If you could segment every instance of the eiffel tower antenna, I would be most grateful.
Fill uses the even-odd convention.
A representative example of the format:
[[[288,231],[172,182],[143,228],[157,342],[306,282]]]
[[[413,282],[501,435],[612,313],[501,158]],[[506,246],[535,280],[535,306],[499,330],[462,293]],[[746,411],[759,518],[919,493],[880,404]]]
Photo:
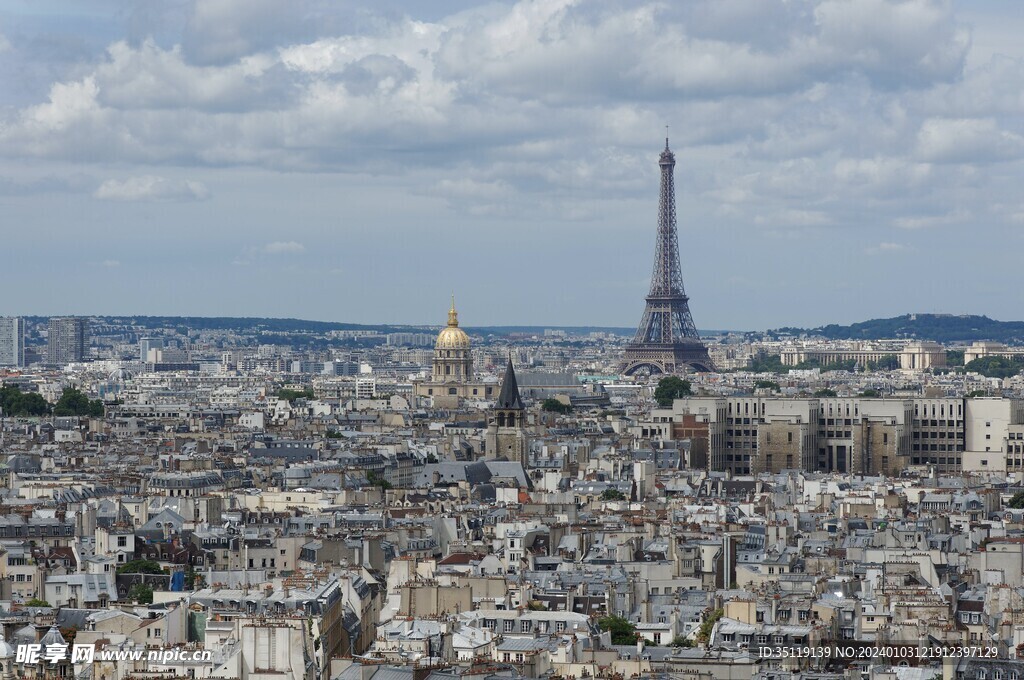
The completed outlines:
[[[643,369],[653,373],[673,373],[687,366],[697,371],[713,371],[714,367],[706,347],[699,337],[692,318],[683,284],[680,264],[676,215],[674,180],[675,157],[669,147],[666,135],[666,145],[659,157],[661,176],[655,256],[650,289],[646,299],[646,306],[636,334],[627,347],[621,372],[630,375]]]

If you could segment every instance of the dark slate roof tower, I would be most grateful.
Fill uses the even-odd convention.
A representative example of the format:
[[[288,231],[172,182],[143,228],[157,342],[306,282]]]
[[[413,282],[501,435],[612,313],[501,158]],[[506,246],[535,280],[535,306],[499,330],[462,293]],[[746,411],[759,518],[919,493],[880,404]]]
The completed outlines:
[[[525,407],[521,398],[511,358],[508,362],[497,401],[488,414],[488,425],[485,437],[485,450],[487,459],[504,459],[522,464],[525,469],[528,465],[528,439],[526,431]]]
[[[509,408],[516,409],[523,409],[524,407],[518,388],[517,381],[511,357],[509,357],[505,373],[500,390],[496,405],[497,408],[505,409]]]
[[[656,251],[650,289],[646,299],[646,306],[636,334],[627,347],[621,372],[628,375],[644,370],[654,373],[673,373],[686,366],[699,371],[713,371],[714,367],[706,347],[701,340],[693,322],[683,284],[679,256],[674,184],[675,158],[666,139],[666,145],[659,158],[661,177]]]

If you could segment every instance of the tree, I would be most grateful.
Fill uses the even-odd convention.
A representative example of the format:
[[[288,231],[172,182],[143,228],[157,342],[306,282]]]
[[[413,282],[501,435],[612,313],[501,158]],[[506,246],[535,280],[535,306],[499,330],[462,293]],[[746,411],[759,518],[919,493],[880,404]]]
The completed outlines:
[[[285,388],[283,388],[278,391],[276,396],[280,399],[293,402],[300,398],[307,399],[314,399],[315,395],[311,387],[308,387],[302,390],[296,390]]]
[[[140,604],[152,604],[153,600],[153,588],[145,583],[140,583],[132,586],[127,594],[129,598]]]
[[[653,396],[661,408],[670,408],[674,399],[692,395],[691,386],[690,382],[675,376],[668,376],[660,380]]]
[[[1024,509],[1024,491],[1020,491],[1015,494],[1008,503],[1008,507],[1014,509]]]
[[[625,500],[626,496],[618,490],[613,488],[609,488],[604,490],[599,498],[604,501],[616,501]]]
[[[59,399],[53,408],[53,415],[58,416],[81,416],[102,417],[104,413],[103,403],[99,400],[89,400],[85,394],[76,388],[70,387],[64,389]]]
[[[607,616],[598,620],[598,625],[602,631],[609,631],[611,634],[611,641],[613,645],[630,645],[636,643],[636,630],[635,626],[623,617],[617,616]]]
[[[787,374],[792,367],[782,364],[780,355],[763,355],[752,358],[748,371],[755,373],[768,373]]]
[[[775,392],[781,391],[781,388],[778,382],[767,380],[757,380],[754,384],[754,389],[766,389]]]
[[[33,392],[23,392],[15,385],[0,387],[0,408],[5,416],[39,416],[46,415],[50,410],[50,406],[40,394]]]
[[[570,404],[566,404],[555,398],[547,398],[543,400],[541,407],[543,411],[563,414],[567,414],[571,412],[572,408]]]
[[[50,603],[45,600],[38,598],[33,597],[26,602],[25,601],[24,606],[29,607],[51,607]]]
[[[392,484],[385,479],[385,478],[375,471],[367,471],[367,479],[371,485],[380,487],[383,490],[393,489]]]
[[[813,396],[820,398],[832,398],[837,397],[837,391],[827,388],[823,388],[814,392]]]
[[[879,360],[873,364],[872,368],[879,371],[890,370],[895,370],[900,368],[900,361],[898,356],[894,354],[886,354],[879,358]]]
[[[964,368],[969,372],[976,372],[987,377],[994,378],[1005,378],[1014,376],[1021,372],[1024,367],[1024,361],[1016,357],[985,356],[975,359],[967,363]]]
[[[678,635],[671,640],[670,646],[675,648],[686,647],[693,647],[693,641],[682,635]]]
[[[983,397],[988,396],[988,390],[975,390],[967,393],[966,397],[969,398]]]
[[[153,574],[157,575],[165,573],[159,563],[153,560],[137,559],[125,563],[116,568],[116,574]]]
[[[860,397],[873,398],[881,397],[881,393],[878,389],[869,388],[862,391],[859,395]]]
[[[964,365],[964,350],[946,350],[946,362],[947,366],[955,367]]]
[[[705,644],[709,641],[715,624],[724,614],[724,609],[716,609],[710,614],[705,619],[702,623],[698,632],[697,638],[700,642]]]

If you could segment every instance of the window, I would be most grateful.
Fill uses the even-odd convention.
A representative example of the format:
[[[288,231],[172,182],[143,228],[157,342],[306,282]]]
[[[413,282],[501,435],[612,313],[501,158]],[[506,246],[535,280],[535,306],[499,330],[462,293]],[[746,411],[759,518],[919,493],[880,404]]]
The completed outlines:
[[[514,620],[510,619],[504,620],[504,626],[503,628],[504,632],[514,632]]]
[[[118,536],[117,539],[117,546],[120,547],[126,547],[127,545],[127,537],[125,536]]]

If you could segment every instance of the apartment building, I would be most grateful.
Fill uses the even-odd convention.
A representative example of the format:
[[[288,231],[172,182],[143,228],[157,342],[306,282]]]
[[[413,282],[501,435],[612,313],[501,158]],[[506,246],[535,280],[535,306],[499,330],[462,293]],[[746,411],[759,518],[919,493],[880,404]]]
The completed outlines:
[[[933,466],[940,472],[959,473],[963,468],[964,451],[999,454],[979,458],[988,469],[1001,470],[1003,458],[1007,458],[1006,471],[1024,470],[1024,426],[1024,400],[995,398],[919,398],[897,399],[867,398],[787,398],[749,396],[741,397],[692,397],[676,400],[671,409],[654,409],[649,422],[641,423],[637,429],[659,439],[691,439],[694,466],[706,461],[707,468],[740,475],[779,472],[786,469],[895,476],[911,465]]]

